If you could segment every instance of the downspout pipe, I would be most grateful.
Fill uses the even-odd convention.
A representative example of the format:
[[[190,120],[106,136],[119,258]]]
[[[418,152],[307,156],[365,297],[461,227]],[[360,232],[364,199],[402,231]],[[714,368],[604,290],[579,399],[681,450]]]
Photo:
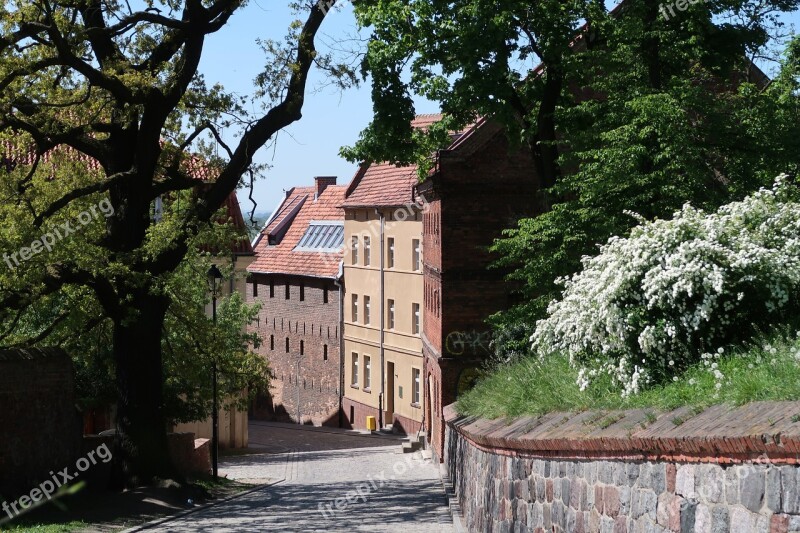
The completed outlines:
[[[334,277],[334,284],[338,287],[339,297],[339,375],[339,387],[338,401],[339,405],[338,414],[338,423],[340,428],[343,427],[343,406],[344,384],[344,341],[343,337],[344,331],[344,261],[339,262],[339,270],[335,279]]]
[[[383,429],[384,425],[385,383],[385,319],[385,264],[385,217],[381,210],[376,208],[375,211],[380,221],[380,353],[381,375],[381,388],[379,396],[379,429]]]

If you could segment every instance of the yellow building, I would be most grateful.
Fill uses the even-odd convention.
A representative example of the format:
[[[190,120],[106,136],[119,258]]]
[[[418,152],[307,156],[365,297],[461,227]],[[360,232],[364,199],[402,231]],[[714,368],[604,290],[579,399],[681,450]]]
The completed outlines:
[[[417,174],[415,167],[398,167],[382,164],[361,167],[348,188],[343,206],[345,211],[344,304],[344,417],[351,427],[365,428],[367,416],[374,416],[380,427],[392,427],[398,432],[411,433],[421,429],[423,415],[422,371],[423,367],[421,332],[423,318],[422,223],[422,205],[415,197]]]

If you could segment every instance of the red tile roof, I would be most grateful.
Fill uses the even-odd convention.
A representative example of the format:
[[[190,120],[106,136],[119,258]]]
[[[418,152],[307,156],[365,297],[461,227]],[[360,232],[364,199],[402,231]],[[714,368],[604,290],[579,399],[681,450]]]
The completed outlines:
[[[311,221],[344,221],[344,211],[341,207],[347,186],[328,185],[319,197],[315,200],[315,187],[298,187],[291,189],[286,198],[261,234],[255,248],[256,258],[248,268],[248,272],[267,274],[284,274],[314,277],[335,278],[339,270],[339,264],[343,257],[343,249],[333,253],[323,252],[300,252],[295,249],[308,228]],[[278,244],[269,244],[271,234]]]
[[[398,207],[407,205],[414,202],[414,186],[419,183],[418,169],[417,165],[399,166],[387,163],[374,163],[360,167],[348,188],[345,201],[342,205],[345,208],[368,207]],[[412,127],[418,129],[424,129],[443,118],[441,114],[426,114],[417,116],[411,123]],[[453,143],[450,147],[457,145],[466,132],[471,133],[481,127],[486,121],[479,120],[476,124],[468,126],[464,131],[452,133]]]
[[[348,189],[346,198],[342,205],[344,208],[363,207],[390,207],[403,206],[413,202],[413,188],[419,181],[416,165],[401,167],[386,163],[378,163],[364,166],[357,172]]]

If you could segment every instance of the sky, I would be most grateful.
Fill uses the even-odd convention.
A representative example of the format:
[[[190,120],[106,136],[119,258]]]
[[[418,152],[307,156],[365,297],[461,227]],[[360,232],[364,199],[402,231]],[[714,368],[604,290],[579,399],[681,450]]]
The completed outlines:
[[[312,70],[308,93],[303,109],[303,118],[279,134],[275,149],[259,151],[256,158],[258,162],[271,164],[271,168],[265,172],[266,178],[257,181],[253,195],[258,203],[257,211],[273,211],[284,195],[283,191],[295,186],[312,185],[314,176],[337,176],[339,184],[349,184],[357,167],[338,156],[340,146],[354,144],[359,134],[368,124],[372,115],[372,108],[369,84],[342,92],[332,87],[322,88],[326,78],[317,70]],[[256,43],[258,37],[278,39],[286,34],[286,30],[293,17],[284,0],[257,0],[250,3],[242,11],[235,14],[226,28],[208,38],[199,69],[205,76],[208,84],[220,82],[230,91],[245,95],[253,91],[253,79],[264,65],[264,55]],[[317,45],[321,49],[325,43],[355,35],[357,30],[351,6],[346,4],[341,8],[329,12],[318,36]],[[437,103],[417,100],[417,113],[438,113]],[[247,198],[249,191],[239,192],[240,205],[247,216],[252,206]],[[225,139],[234,142],[232,134]]]
[[[312,185],[314,176],[337,176],[339,184],[349,184],[357,167],[338,156],[340,146],[354,144],[361,130],[367,126],[372,116],[372,107],[369,84],[343,91],[330,87],[324,88],[325,78],[317,69],[312,69],[302,119],[279,134],[276,145],[268,150],[261,149],[256,156],[257,162],[271,165],[264,178],[256,182],[253,195],[258,204],[257,212],[273,211],[284,196],[284,191],[292,187]],[[244,96],[253,93],[253,80],[264,65],[265,56],[255,41],[259,38],[281,39],[294,17],[284,0],[252,0],[246,7],[234,15],[227,26],[207,39],[204,54],[199,68],[209,84],[222,83],[227,90]],[[355,36],[357,32],[352,6],[346,3],[328,13],[317,38],[317,47],[323,50],[326,43]],[[416,113],[438,113],[438,105],[432,102],[416,99]],[[252,208],[247,189],[239,192],[240,203],[246,216]],[[784,19],[796,27],[800,22],[800,15],[794,13]],[[232,131],[223,134],[229,144],[235,141]]]

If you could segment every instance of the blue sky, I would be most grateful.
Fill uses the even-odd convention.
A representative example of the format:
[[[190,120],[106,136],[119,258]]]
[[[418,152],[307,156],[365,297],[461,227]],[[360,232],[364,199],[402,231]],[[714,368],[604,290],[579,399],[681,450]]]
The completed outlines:
[[[339,147],[355,143],[360,132],[369,123],[372,113],[369,85],[343,92],[331,87],[319,89],[326,79],[317,71],[313,71],[309,88],[321,90],[307,96],[303,111],[303,118],[280,134],[275,149],[260,151],[257,160],[273,166],[255,186],[254,196],[259,204],[258,211],[272,211],[283,196],[283,190],[295,186],[311,185],[314,175],[336,175],[339,179],[338,184],[348,184],[357,168],[338,156]],[[200,68],[208,83],[220,82],[230,91],[246,95],[253,91],[252,81],[264,63],[264,55],[255,43],[257,37],[278,39],[284,35],[292,17],[286,2],[278,0],[255,0],[233,17],[228,27],[208,39]],[[346,5],[340,10],[331,11],[323,24],[318,44],[337,38],[345,38],[356,33],[355,20],[350,6]],[[438,106],[432,102],[419,101],[417,107],[419,113],[438,112]],[[242,209],[249,212],[251,205],[247,197],[247,190],[239,193]]]
[[[373,112],[368,84],[342,92],[334,88],[322,88],[326,78],[318,71],[312,71],[309,87],[312,91],[306,99],[302,119],[280,134],[274,149],[260,151],[256,159],[273,167],[266,172],[266,178],[256,182],[254,196],[258,204],[258,211],[272,211],[283,196],[283,191],[294,186],[310,185],[317,175],[337,175],[340,184],[348,184],[357,168],[338,156],[339,147],[356,142],[359,133],[368,123]],[[264,65],[264,55],[256,44],[256,38],[281,39],[294,17],[283,0],[253,0],[244,9],[233,16],[228,26],[208,39],[200,68],[208,83],[221,83],[229,90],[244,96],[253,93],[253,79]],[[324,43],[356,35],[355,20],[349,3],[340,8],[332,11],[327,16],[317,40],[318,48],[324,48]],[[432,102],[416,100],[417,113],[438,112],[438,106]],[[249,212],[251,205],[247,197],[248,191],[242,191],[239,196],[243,211]],[[800,20],[798,13],[794,13],[785,20],[796,25]],[[230,143],[234,141],[231,133],[225,135]]]

